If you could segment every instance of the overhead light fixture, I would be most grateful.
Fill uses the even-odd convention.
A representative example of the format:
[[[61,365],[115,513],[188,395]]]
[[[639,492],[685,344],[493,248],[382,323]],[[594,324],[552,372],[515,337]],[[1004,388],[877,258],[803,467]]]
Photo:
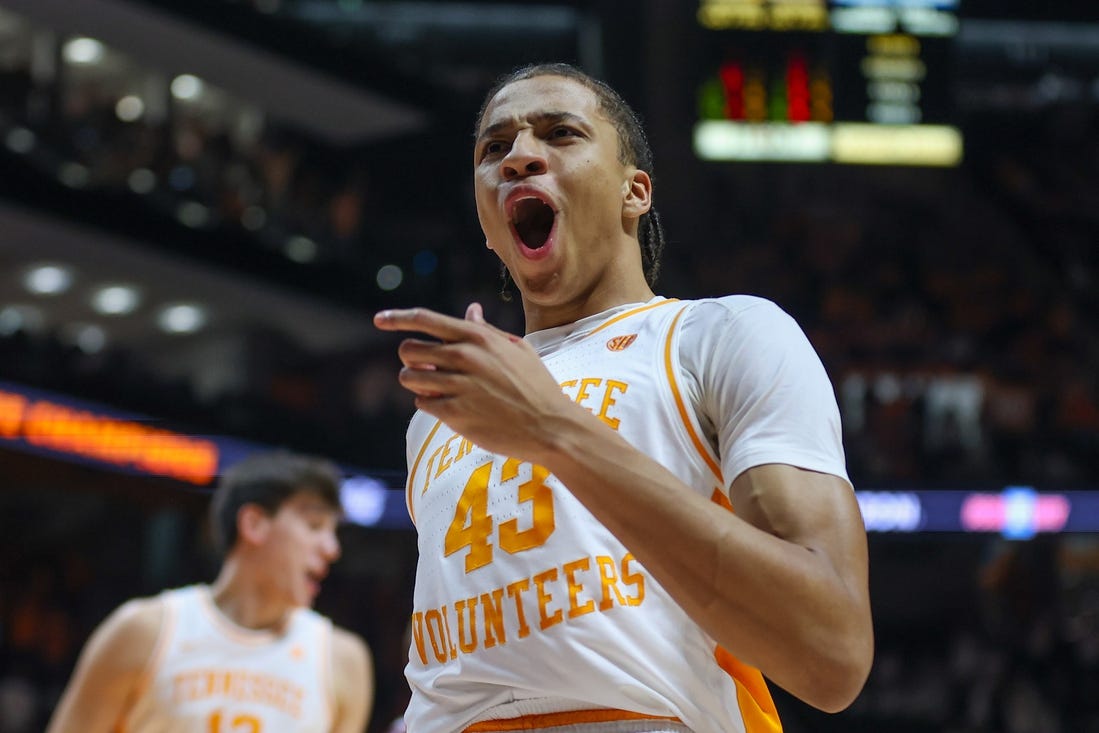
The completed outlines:
[[[0,308],[0,336],[10,336],[20,331],[33,333],[42,330],[46,319],[41,309],[31,305],[21,304],[13,304]]]
[[[75,346],[81,351],[87,354],[96,354],[103,350],[107,342],[107,333],[100,325],[76,322],[68,324],[62,328],[60,335],[63,342]]]
[[[113,316],[131,314],[140,305],[140,297],[136,288],[128,285],[115,284],[101,287],[94,292],[91,301],[93,309],[100,314]]]
[[[147,194],[155,189],[157,182],[157,177],[155,173],[147,168],[138,168],[131,172],[128,177],[127,182],[131,190],[139,194]]]
[[[188,227],[197,229],[206,226],[210,220],[210,212],[209,208],[200,203],[192,201],[186,201],[179,206],[176,211],[176,217],[183,224]]]
[[[5,137],[5,144],[7,148],[13,152],[20,154],[25,154],[30,152],[34,147],[37,141],[35,133],[27,128],[20,126],[16,126],[11,129]]]
[[[284,253],[289,259],[302,264],[314,261],[317,257],[318,249],[316,242],[309,238],[301,235],[297,235],[288,239],[284,246]]]
[[[84,37],[70,39],[63,47],[63,58],[70,63],[79,64],[94,64],[99,62],[105,54],[105,48],[103,44],[95,39]]]
[[[192,100],[198,97],[202,94],[204,88],[204,84],[202,80],[195,76],[190,74],[182,74],[174,78],[170,85],[170,90],[173,97],[182,100]]]
[[[70,161],[62,164],[58,170],[57,176],[61,183],[70,188],[82,188],[87,185],[90,179],[90,173],[87,167],[79,163]]]
[[[158,326],[165,332],[175,334],[186,334],[195,332],[204,327],[208,319],[206,309],[196,304],[184,303],[178,303],[166,306],[161,310],[157,317]]]
[[[379,287],[385,291],[391,291],[399,287],[403,280],[403,271],[398,265],[388,264],[381,267],[378,271],[376,277],[376,281]]]
[[[73,280],[72,271],[67,267],[56,264],[41,264],[27,269],[23,279],[24,286],[28,291],[37,295],[58,295],[69,289]]]
[[[139,96],[133,95],[126,95],[119,99],[115,106],[115,113],[119,120],[126,122],[133,122],[141,118],[145,111],[145,105],[143,101]]]
[[[267,215],[265,211],[262,207],[255,205],[251,205],[244,209],[241,215],[241,223],[244,228],[250,231],[256,231],[264,227],[267,221]]]

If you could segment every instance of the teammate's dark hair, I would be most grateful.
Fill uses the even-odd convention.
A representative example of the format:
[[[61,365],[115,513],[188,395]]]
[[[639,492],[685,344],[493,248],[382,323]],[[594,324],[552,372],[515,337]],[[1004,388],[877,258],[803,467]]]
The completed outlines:
[[[595,93],[601,110],[616,129],[619,138],[618,157],[621,163],[634,166],[654,177],[653,155],[640,118],[619,93],[606,83],[569,64],[563,63],[542,63],[521,67],[499,78],[486,95],[478,114],[475,134],[479,129],[489,103],[503,88],[515,82],[542,76],[559,76],[577,81]],[[644,275],[650,287],[655,286],[665,243],[665,236],[659,215],[653,207],[639,218],[638,232]]]
[[[221,478],[210,505],[210,520],[214,542],[220,552],[225,553],[232,549],[238,539],[237,520],[240,509],[247,504],[255,504],[271,515],[275,514],[284,502],[296,493],[305,492],[315,495],[335,510],[340,510],[340,472],[333,463],[325,459],[282,451],[256,453],[231,466]]]

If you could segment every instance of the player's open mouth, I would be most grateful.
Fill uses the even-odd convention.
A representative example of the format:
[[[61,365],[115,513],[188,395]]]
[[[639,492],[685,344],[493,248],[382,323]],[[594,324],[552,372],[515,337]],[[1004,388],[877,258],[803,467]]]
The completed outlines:
[[[556,212],[548,203],[534,196],[527,196],[512,202],[510,209],[510,220],[515,233],[518,239],[526,248],[536,251],[542,248],[548,241],[552,232],[556,217]]]

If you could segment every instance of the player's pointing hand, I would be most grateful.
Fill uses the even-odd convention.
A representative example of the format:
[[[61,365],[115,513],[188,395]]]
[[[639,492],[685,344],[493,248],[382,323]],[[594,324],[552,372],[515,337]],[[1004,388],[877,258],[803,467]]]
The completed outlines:
[[[375,315],[374,323],[381,330],[415,332],[433,339],[407,338],[399,346],[398,353],[403,365],[399,378],[400,384],[416,395],[416,407],[442,420],[451,428],[485,449],[534,462],[552,434],[550,427],[554,417],[575,406],[565,396],[532,347],[520,337],[501,330],[485,321],[481,304],[473,303],[467,308],[464,320],[423,308],[385,310]]]

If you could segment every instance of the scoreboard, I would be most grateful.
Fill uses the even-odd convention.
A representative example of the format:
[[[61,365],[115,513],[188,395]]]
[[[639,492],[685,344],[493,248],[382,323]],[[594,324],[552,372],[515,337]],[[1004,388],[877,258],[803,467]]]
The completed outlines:
[[[958,30],[957,0],[700,0],[696,18],[701,42],[697,52],[695,151],[704,160],[749,160],[941,166],[957,165],[963,156],[961,131],[951,123],[950,76],[952,41]]]

